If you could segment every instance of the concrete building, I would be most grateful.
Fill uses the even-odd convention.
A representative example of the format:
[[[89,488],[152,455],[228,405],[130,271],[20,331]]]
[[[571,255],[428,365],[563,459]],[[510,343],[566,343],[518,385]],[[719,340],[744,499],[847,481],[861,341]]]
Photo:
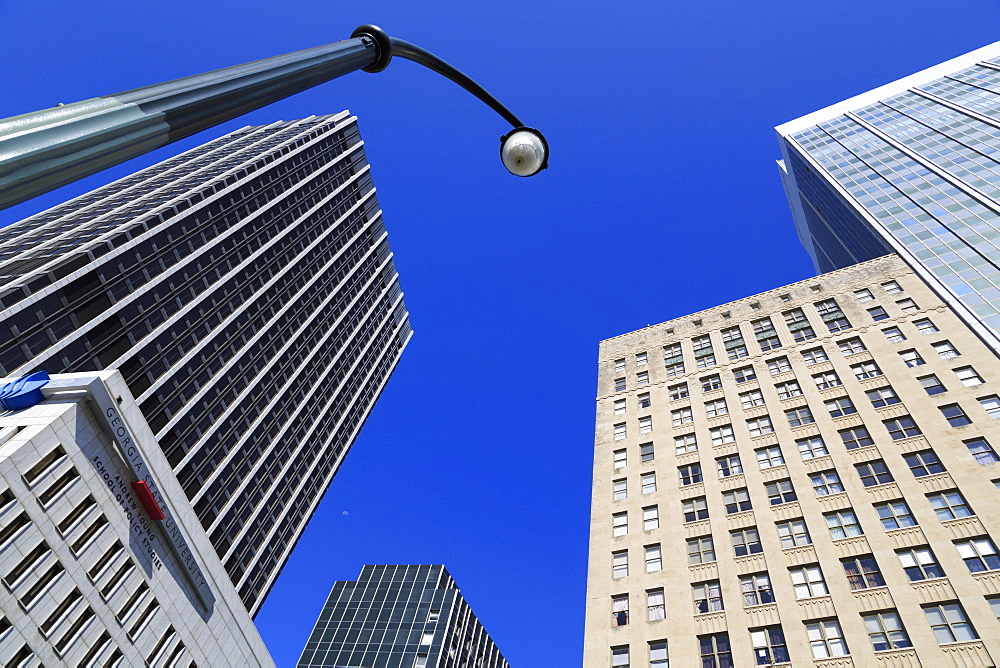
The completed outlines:
[[[781,173],[800,239],[821,273],[897,251],[994,349],[1000,350],[1000,136],[1000,46],[998,42],[779,126],[777,132],[782,151]]]
[[[355,118],[345,113],[242,129],[3,229],[0,245],[0,375],[17,376],[40,368],[52,373],[119,369],[248,610],[255,614],[398,361],[412,333]]]
[[[1000,366],[994,353],[919,276],[894,254],[604,341],[600,348],[584,666],[590,668],[784,665],[834,667],[993,666],[1000,655],[1000,514],[994,510],[1000,502]]]
[[[448,571],[440,565],[366,565],[357,581],[341,581],[335,583],[298,663],[299,668],[466,668],[509,668],[507,662],[471,609]]]
[[[234,587],[118,371],[103,372],[54,376],[42,389],[41,403],[0,413],[0,665],[10,668],[47,666],[192,668],[196,666],[270,666],[274,665]]]

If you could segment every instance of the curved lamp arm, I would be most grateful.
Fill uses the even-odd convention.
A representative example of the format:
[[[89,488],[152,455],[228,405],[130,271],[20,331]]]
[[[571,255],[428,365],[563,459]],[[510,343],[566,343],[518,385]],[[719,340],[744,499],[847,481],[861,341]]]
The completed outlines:
[[[363,26],[348,40],[109,95],[0,120],[0,210],[9,207],[307,89],[356,70],[381,71],[394,54],[418,62],[452,80],[479,98],[516,127],[503,137],[502,158],[512,173],[528,176],[526,167],[515,162],[520,159],[536,173],[547,166],[547,144],[538,132],[521,126],[520,121],[476,82],[441,59],[407,42],[391,38],[375,26]]]

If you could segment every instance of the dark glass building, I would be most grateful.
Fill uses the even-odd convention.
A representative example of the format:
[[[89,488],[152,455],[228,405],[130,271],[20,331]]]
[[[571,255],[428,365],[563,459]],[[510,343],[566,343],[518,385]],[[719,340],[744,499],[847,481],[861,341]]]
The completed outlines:
[[[357,581],[343,581],[335,583],[298,663],[298,668],[508,668],[508,664],[467,603],[447,570],[441,565],[366,565]]]
[[[59,373],[119,368],[250,613],[256,613],[412,335],[356,119],[345,113],[244,128],[3,229],[0,244],[0,376],[14,376],[38,369]]]
[[[821,274],[897,251],[995,350],[1000,350],[1000,48],[996,43],[777,127],[783,158],[779,164],[799,236]]]

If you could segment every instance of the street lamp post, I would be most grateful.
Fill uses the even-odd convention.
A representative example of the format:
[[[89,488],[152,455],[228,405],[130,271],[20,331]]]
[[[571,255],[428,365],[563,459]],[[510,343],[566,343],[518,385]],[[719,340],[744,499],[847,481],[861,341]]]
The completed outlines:
[[[532,176],[547,167],[548,145],[540,132],[528,126],[467,75],[431,53],[411,43],[393,38],[374,25],[360,26],[348,40],[105,96],[0,120],[0,210],[9,207],[294,94],[356,70],[379,73],[395,56],[417,62],[452,80],[491,107],[514,127],[501,138],[501,158],[508,171],[518,176]]]

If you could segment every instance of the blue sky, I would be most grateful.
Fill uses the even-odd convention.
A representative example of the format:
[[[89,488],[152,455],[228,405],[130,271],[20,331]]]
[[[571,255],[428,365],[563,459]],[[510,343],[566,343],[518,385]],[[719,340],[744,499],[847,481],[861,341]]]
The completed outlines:
[[[720,2],[386,2],[165,2],[0,0],[0,118],[344,39],[360,24],[374,23],[445,58],[470,74],[529,123],[545,131],[553,151],[548,172],[529,180],[508,176],[497,158],[504,121],[448,81],[403,60],[378,75],[355,73],[0,214],[0,227],[240,126],[349,109],[358,116],[415,332],[409,349],[256,621],[279,666],[293,666],[334,580],[355,578],[364,563],[445,563],[513,667],[577,667],[582,657],[597,341],[804,278],[813,270],[794,233],[774,162],[778,155],[773,126],[996,40],[1000,6],[986,0],[951,2],[883,0]]]

